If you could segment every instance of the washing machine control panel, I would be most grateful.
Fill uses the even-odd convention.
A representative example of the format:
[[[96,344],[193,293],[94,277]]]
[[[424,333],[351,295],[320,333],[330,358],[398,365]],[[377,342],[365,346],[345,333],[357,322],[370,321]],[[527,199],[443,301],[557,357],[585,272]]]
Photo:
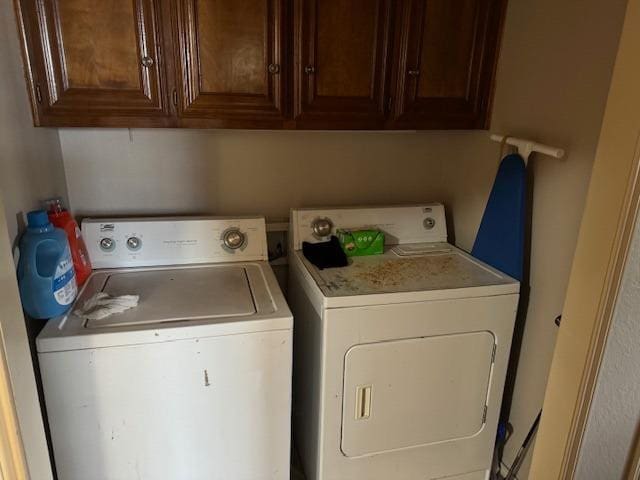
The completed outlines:
[[[261,217],[230,218],[208,217],[167,217],[161,218],[86,219],[82,223],[82,230],[85,241],[94,268],[118,268],[123,267],[165,265],[267,260],[267,253],[265,220]]]

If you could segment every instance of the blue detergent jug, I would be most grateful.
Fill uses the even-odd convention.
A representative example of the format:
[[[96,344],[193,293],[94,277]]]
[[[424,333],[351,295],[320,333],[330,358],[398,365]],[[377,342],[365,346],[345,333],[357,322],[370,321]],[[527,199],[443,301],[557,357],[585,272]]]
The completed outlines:
[[[66,234],[63,230],[56,228],[50,223],[46,212],[42,210],[28,212],[27,217],[28,224],[27,229],[20,242],[20,258],[18,268],[18,281],[23,307],[27,314],[33,318],[44,319],[53,317],[63,314],[71,305],[77,295],[77,287],[70,249]]]

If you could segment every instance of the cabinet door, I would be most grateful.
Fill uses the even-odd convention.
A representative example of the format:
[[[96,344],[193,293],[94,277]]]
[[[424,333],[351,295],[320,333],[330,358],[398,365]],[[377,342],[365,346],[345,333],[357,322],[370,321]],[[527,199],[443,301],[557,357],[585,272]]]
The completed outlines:
[[[184,126],[216,126],[277,127],[283,116],[283,92],[286,67],[284,63],[284,46],[282,29],[284,10],[283,0],[176,0],[177,35],[179,70],[182,87],[179,92],[179,115]]]
[[[295,62],[294,69],[295,89],[294,112],[297,125],[303,128],[378,128],[384,124],[386,99],[386,83],[391,21],[391,0],[296,0],[294,13],[295,33]]]
[[[502,0],[402,0],[402,11],[396,24],[398,35],[395,62],[395,97],[392,126],[399,128],[487,128],[502,19],[506,2]]]
[[[25,59],[29,64],[29,76],[36,124],[55,126],[134,126],[139,125],[160,126],[170,122],[167,99],[163,97],[164,74],[159,37],[159,8],[155,0],[113,0],[97,2],[93,0],[21,0],[19,4],[21,24],[25,40]]]

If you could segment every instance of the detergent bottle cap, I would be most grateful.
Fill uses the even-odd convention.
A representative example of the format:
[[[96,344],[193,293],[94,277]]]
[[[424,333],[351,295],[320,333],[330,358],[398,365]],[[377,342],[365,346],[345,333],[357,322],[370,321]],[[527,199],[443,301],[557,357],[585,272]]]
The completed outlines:
[[[50,224],[47,213],[43,210],[35,210],[27,213],[27,217],[28,227],[35,229],[45,228],[50,226]]]

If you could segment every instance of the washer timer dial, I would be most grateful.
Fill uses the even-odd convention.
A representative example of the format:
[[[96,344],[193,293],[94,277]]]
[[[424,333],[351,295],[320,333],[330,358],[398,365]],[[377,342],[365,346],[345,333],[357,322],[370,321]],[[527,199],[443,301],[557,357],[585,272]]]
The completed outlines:
[[[129,250],[135,251],[139,250],[142,246],[142,241],[139,237],[133,236],[132,236],[128,238],[127,237],[126,244]]]
[[[232,228],[225,231],[222,238],[224,247],[231,250],[236,250],[244,246],[246,242],[246,235],[237,228]]]

